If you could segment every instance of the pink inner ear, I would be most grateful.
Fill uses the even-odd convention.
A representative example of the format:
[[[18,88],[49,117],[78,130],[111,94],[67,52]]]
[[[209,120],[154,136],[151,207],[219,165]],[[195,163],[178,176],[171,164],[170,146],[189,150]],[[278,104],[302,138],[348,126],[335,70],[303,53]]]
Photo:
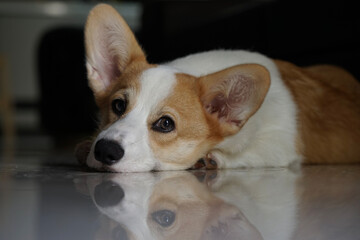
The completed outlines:
[[[227,106],[227,100],[224,94],[220,93],[214,97],[210,103],[206,106],[206,110],[211,114],[217,113],[218,114],[218,118],[223,118],[229,115],[229,110]]]
[[[100,77],[105,87],[108,87],[111,82],[111,81],[120,76],[121,73],[117,63],[118,61],[118,57],[116,56],[112,56],[110,51],[104,47],[104,49],[101,55],[102,59],[102,60],[99,61],[98,70]]]
[[[234,76],[226,80],[221,83],[219,87],[218,85],[216,91],[220,92],[214,96],[208,105],[206,105],[206,110],[211,114],[217,114],[218,119],[225,122],[232,123],[236,125],[240,125],[244,119],[243,118],[244,112],[246,113],[250,106],[250,96],[253,85],[252,81],[243,76]]]
[[[132,34],[125,31],[121,22],[119,22],[117,18],[112,18],[111,16],[108,18],[100,19],[98,24],[91,25],[88,29],[86,37],[87,39],[87,51],[88,73],[89,78],[92,82],[93,90],[97,91],[101,91],[107,88],[111,83],[113,81],[119,77],[128,63],[129,57],[129,46],[127,34]]]

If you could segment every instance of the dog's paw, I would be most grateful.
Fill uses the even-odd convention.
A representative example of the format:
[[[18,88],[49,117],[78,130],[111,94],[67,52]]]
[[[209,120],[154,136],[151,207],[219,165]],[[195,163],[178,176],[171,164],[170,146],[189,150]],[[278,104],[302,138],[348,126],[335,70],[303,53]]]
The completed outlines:
[[[86,140],[84,141],[79,143],[75,148],[75,156],[80,164],[82,165],[86,165],[86,163],[87,157],[90,152],[92,144],[92,141],[90,140]]]
[[[213,157],[212,154],[207,154],[206,157],[204,157],[198,160],[190,169],[197,170],[205,169],[206,170],[211,170],[218,169],[218,165],[216,161]]]

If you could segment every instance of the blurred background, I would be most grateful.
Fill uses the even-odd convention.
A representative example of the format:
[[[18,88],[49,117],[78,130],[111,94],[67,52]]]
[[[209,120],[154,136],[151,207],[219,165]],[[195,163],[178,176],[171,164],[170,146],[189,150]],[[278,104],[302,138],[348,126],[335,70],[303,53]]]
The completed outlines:
[[[89,10],[100,1],[48,1],[42,0],[0,1],[0,147],[2,159],[19,158],[28,158],[32,156],[63,156],[71,156],[76,143],[91,135],[96,128],[96,107],[87,84],[85,68],[83,28]],[[196,52],[214,49],[244,49],[261,52],[271,57],[286,60],[302,66],[319,63],[335,64],[344,67],[360,79],[360,70],[358,66],[360,49],[360,21],[358,12],[355,7],[355,1],[314,1],[242,0],[237,1],[109,1],[122,15],[133,30],[146,53],[150,62],[159,63]]]

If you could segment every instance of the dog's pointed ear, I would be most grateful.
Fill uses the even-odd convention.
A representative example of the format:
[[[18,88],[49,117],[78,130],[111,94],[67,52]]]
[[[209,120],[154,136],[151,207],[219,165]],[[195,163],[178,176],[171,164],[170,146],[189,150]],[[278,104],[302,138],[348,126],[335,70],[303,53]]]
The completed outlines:
[[[89,84],[95,94],[102,93],[111,83],[113,81],[117,79],[128,65],[133,61],[137,59],[145,60],[145,56],[141,48],[137,42],[134,35],[125,21],[114,8],[106,4],[99,4],[90,12],[86,23],[85,30],[86,62]]]
[[[270,86],[270,76],[268,70],[263,66],[256,64],[244,64],[231,67],[221,71],[201,77],[199,78],[200,90],[200,98],[207,114],[212,118],[219,122],[220,129],[223,136],[228,136],[237,133],[245,123],[259,108],[263,102]]]

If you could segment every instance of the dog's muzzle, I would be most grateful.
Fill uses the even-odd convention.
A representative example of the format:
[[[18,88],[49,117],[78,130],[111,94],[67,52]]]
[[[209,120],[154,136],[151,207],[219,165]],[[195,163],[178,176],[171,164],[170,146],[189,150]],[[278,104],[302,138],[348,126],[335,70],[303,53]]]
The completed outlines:
[[[116,163],[121,160],[121,159],[124,155],[124,150],[117,142],[110,140],[105,139],[101,139],[96,142],[94,151],[95,159],[100,162],[106,165],[112,165]]]

